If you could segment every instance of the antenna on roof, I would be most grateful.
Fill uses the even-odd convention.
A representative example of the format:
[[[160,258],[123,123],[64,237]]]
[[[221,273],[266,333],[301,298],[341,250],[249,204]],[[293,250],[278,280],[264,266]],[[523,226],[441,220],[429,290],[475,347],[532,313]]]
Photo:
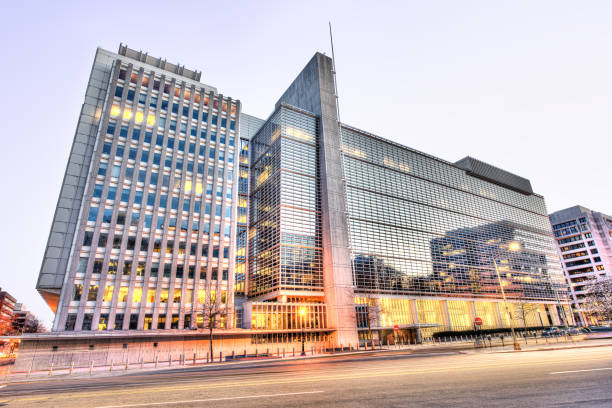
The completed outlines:
[[[332,56],[332,72],[334,85],[334,89],[336,101],[337,113],[337,117],[338,123],[341,123],[340,117],[339,98],[338,91],[336,74],[335,59],[334,48],[333,44],[332,27],[331,22],[329,22],[329,30],[331,46]]]

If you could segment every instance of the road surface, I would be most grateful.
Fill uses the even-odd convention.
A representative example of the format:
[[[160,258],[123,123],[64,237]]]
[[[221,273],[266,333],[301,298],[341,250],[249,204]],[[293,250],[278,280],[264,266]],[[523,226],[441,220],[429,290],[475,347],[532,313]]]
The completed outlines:
[[[198,367],[100,378],[52,380],[8,385],[0,390],[0,406],[17,407],[87,407],[110,408],[165,407],[402,407],[567,407],[612,407],[612,346],[516,353],[481,351],[463,353],[450,351],[433,354],[409,354],[405,352],[374,352],[367,354],[275,362],[255,362],[223,367]]]

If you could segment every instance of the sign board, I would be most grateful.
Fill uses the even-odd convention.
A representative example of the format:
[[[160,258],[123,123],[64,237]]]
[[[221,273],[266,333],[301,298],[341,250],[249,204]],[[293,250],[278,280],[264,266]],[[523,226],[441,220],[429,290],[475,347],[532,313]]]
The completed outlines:
[[[395,332],[399,331],[399,326],[398,325],[394,325],[394,330]]]
[[[474,323],[479,326],[482,325],[483,322],[481,318],[480,317],[476,317]]]

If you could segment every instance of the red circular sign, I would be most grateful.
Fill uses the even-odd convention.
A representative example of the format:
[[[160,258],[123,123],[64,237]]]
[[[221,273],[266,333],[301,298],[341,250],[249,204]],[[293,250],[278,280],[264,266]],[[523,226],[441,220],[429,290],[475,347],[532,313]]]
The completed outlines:
[[[398,331],[399,330],[399,326],[398,325],[394,325],[394,331]]]
[[[481,318],[480,317],[476,317],[475,320],[475,324],[479,326],[482,325],[483,322]]]

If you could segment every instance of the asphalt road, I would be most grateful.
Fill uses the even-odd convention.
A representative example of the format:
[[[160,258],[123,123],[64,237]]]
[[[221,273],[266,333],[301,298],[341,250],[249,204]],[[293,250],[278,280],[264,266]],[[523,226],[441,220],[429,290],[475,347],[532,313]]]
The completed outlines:
[[[204,367],[91,379],[41,381],[36,383],[12,384],[0,389],[0,406],[19,407],[86,407],[109,408],[156,407],[413,407],[421,406],[434,407],[612,407],[612,346],[574,349],[515,353],[493,353],[484,351],[464,353],[450,352],[434,354],[379,353],[277,362],[259,362],[216,368]]]

